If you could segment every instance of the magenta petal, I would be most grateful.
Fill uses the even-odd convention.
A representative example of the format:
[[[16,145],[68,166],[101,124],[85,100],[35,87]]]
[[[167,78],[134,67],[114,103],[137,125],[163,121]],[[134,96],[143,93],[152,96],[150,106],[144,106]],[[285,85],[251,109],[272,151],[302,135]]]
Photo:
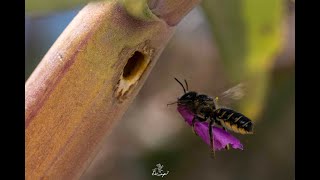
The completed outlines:
[[[224,149],[229,143],[233,149],[239,149],[243,150],[243,146],[240,141],[229,133],[222,129],[217,127],[212,127],[213,129],[214,144],[214,148],[215,150],[219,150]],[[209,131],[208,126],[209,128],[209,123],[205,122],[196,122],[194,125],[194,129],[198,136],[210,146],[210,140]],[[181,107],[181,106],[177,108],[179,112],[190,126],[192,125],[192,120],[194,116],[194,114],[189,111],[186,107]]]
[[[178,109],[178,111],[189,125],[192,126],[192,120],[194,116],[195,115],[191,112],[190,111],[187,107],[183,106],[178,106],[177,111]]]
[[[216,149],[221,150],[219,149],[225,148],[229,143],[233,149],[239,149],[243,150],[243,146],[240,141],[235,137],[233,136],[229,133],[222,129],[217,127],[213,127],[213,135],[215,139],[214,140],[216,146],[216,141],[219,142],[220,146],[217,145]]]
[[[222,129],[217,127],[212,127],[213,129],[214,144],[214,148],[215,150],[219,150],[224,149],[229,143],[233,149],[239,149],[243,150],[243,146],[240,141],[229,133]],[[210,146],[210,139],[208,127],[209,127],[209,123],[205,122],[196,122],[195,125],[195,131],[201,138],[203,140]]]

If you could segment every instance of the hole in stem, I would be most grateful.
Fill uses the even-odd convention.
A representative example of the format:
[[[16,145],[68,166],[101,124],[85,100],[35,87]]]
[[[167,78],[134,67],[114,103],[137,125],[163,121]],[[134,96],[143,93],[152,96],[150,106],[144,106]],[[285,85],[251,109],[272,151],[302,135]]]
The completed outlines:
[[[124,55],[122,56],[126,57],[127,62],[126,63],[123,70],[116,88],[115,91],[115,96],[118,100],[118,102],[122,103],[129,96],[131,92],[133,92],[135,85],[137,85],[139,81],[148,67],[151,61],[151,57],[153,57],[154,49],[153,49],[149,47],[145,44],[142,44],[145,46],[139,45],[143,47],[136,47],[135,50],[130,52],[130,55],[128,51],[123,51]]]
[[[123,78],[126,80],[130,80],[137,76],[140,76],[146,67],[147,63],[147,60],[146,60],[144,55],[140,52],[139,51],[135,51],[131,58],[129,58],[127,63],[124,68],[123,73]]]

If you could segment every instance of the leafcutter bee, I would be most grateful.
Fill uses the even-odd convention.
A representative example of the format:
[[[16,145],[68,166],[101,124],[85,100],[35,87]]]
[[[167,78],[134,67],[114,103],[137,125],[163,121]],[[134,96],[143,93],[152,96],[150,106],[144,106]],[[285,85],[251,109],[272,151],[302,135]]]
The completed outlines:
[[[185,87],[178,79],[174,79],[180,84],[183,89],[184,93],[177,101],[171,104],[177,103],[179,107],[180,106],[187,107],[194,115],[192,122],[192,126],[194,129],[194,123],[198,121],[199,122],[209,121],[209,127],[215,126],[216,125],[221,126],[225,130],[227,129],[236,133],[245,134],[253,134],[253,122],[249,118],[242,114],[232,109],[219,106],[218,101],[218,97],[213,98],[207,95],[198,93],[194,91],[189,91],[188,84],[185,79]],[[223,98],[229,97],[233,99],[239,99],[244,95],[239,91],[241,84],[240,84],[224,92],[222,95]],[[210,145],[214,156],[214,138],[212,134],[212,129],[213,128],[208,128],[210,137]]]

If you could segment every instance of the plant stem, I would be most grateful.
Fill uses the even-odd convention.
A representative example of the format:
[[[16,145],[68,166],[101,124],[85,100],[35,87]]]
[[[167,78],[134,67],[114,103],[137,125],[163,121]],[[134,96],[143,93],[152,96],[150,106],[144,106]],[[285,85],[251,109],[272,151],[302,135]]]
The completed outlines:
[[[129,15],[118,1],[100,1],[90,3],[82,9],[60,36],[47,53],[25,84],[25,115],[26,179],[78,179],[97,153],[102,139],[110,132],[115,122],[121,118],[140,89],[174,31],[174,27],[170,26],[167,22],[156,16],[151,20],[143,21]]]

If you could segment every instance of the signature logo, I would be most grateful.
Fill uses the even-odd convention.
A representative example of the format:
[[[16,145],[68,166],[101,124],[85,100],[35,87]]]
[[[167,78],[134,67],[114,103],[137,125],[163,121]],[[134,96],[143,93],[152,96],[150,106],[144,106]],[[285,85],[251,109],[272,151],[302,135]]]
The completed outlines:
[[[164,173],[162,169],[164,166],[159,163],[156,165],[157,167],[158,168],[154,168],[152,172],[152,176],[158,176],[165,177],[163,176],[168,175],[169,171],[165,172]]]

